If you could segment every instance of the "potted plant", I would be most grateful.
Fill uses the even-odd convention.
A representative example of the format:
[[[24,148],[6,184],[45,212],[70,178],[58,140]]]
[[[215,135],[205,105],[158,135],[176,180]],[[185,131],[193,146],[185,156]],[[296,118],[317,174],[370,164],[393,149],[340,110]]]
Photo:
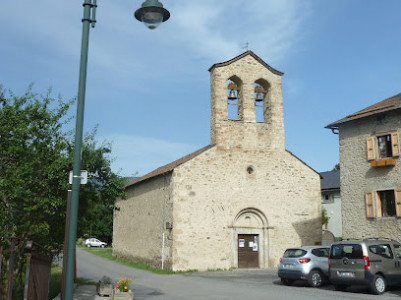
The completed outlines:
[[[112,299],[117,300],[129,300],[134,299],[134,292],[130,289],[130,285],[133,281],[129,278],[121,278],[117,283],[114,289],[113,290],[113,294]]]
[[[101,280],[97,283],[96,288],[97,294],[100,296],[111,296],[113,291],[113,286],[111,278],[107,277],[108,276],[103,276]]]

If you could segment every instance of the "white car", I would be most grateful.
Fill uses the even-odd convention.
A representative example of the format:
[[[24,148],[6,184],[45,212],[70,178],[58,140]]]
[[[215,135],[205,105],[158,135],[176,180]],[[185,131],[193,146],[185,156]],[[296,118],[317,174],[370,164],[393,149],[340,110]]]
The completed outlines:
[[[99,240],[95,238],[85,239],[85,244],[88,248],[93,247],[99,247],[104,248],[107,244],[107,243],[99,241]]]

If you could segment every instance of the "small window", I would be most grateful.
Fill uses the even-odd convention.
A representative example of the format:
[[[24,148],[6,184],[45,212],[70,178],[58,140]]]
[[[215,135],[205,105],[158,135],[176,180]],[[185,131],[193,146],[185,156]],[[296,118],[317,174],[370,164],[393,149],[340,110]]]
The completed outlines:
[[[401,190],[381,190],[383,191],[370,192],[366,193],[365,197],[366,205],[366,210],[367,218],[394,217],[401,217]]]
[[[391,258],[393,258],[393,254],[391,248],[389,244],[380,244],[376,245],[372,245],[368,247],[370,252],[371,252],[382,257],[390,259]]]
[[[401,245],[397,244],[394,244],[395,255],[400,259],[401,259]]]
[[[284,254],[284,257],[287,258],[296,258],[304,256],[304,255],[308,252],[302,249],[287,249]]]
[[[393,157],[392,150],[391,135],[385,135],[383,136],[379,136],[377,137],[379,153],[379,157],[382,158]]]
[[[399,135],[398,132],[391,132],[393,133],[374,136],[367,138],[367,157],[368,161],[379,159],[382,159],[401,156],[400,155]]]
[[[395,196],[394,191],[395,190],[387,190],[383,191],[378,191],[377,194],[377,199],[378,205],[381,209],[381,216],[384,217],[396,216]]]
[[[319,249],[314,249],[312,250],[312,254],[318,257],[328,257],[329,255],[329,248],[317,248]]]

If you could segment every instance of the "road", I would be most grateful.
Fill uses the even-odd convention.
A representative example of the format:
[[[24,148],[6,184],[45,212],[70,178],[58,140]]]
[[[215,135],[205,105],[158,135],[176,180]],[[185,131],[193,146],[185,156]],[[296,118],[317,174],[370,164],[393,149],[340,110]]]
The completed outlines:
[[[257,300],[261,299],[276,300],[288,300],[299,299],[316,300],[361,299],[365,300],[378,299],[378,296],[371,295],[367,289],[359,287],[343,292],[336,292],[330,284],[319,289],[309,287],[302,282],[298,282],[293,286],[282,286],[276,272],[272,270],[243,270],[190,273],[186,274],[160,275],[126,266],[91,254],[77,247],[77,276],[97,281],[106,275],[115,281],[125,276],[133,279],[133,287],[136,300],[146,299],[151,300],[177,300],[220,299],[241,300],[248,299]],[[384,295],[380,296],[380,300],[393,300],[401,297],[401,288],[388,290]]]

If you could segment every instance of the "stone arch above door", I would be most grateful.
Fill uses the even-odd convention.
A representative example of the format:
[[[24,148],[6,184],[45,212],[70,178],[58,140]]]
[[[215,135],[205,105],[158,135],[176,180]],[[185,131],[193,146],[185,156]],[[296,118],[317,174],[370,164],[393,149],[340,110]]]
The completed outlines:
[[[255,208],[247,208],[242,210],[237,214],[237,215],[234,220],[233,225],[234,228],[266,228],[268,225],[267,219],[263,212]]]

